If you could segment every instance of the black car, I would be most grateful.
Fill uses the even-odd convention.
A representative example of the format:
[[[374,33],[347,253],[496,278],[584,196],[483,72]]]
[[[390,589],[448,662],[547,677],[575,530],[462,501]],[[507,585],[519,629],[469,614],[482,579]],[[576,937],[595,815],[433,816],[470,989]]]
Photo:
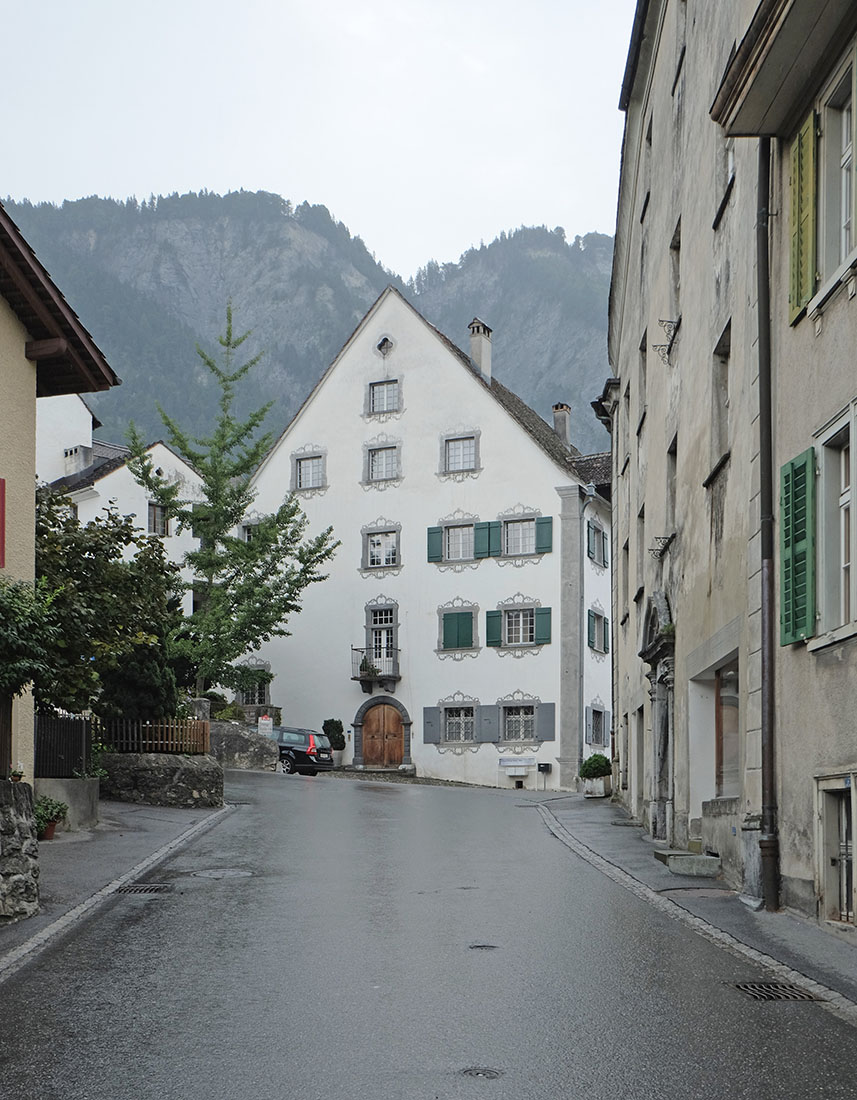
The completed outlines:
[[[314,776],[320,771],[333,769],[333,761],[330,741],[327,736],[312,730],[285,726],[275,726],[270,736],[278,742],[281,765],[283,772]]]

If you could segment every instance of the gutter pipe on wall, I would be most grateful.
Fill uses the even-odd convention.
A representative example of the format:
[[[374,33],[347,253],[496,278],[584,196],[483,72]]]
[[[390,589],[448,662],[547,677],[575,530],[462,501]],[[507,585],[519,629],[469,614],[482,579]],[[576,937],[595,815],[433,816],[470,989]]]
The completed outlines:
[[[774,641],[774,506],[772,417],[771,340],[769,245],[770,137],[761,137],[759,141],[756,242],[759,365],[760,473],[761,599],[761,747],[762,793],[760,847],[761,857],[762,893],[765,908],[770,911],[778,909],[780,880],[775,767]]]

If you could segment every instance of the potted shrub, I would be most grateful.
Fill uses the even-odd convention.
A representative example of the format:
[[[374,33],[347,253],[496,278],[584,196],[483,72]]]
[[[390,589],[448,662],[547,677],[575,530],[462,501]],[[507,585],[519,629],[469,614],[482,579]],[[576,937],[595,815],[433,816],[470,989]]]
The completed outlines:
[[[41,796],[34,802],[34,814],[38,840],[48,840],[53,838],[56,825],[59,821],[64,820],[68,812],[69,806],[65,803],[46,796]]]
[[[23,764],[19,762],[10,770],[10,779],[14,782],[19,782],[23,779],[24,771]]]
[[[334,766],[338,767],[342,765],[343,755],[346,743],[343,724],[341,720],[337,719],[326,719],[322,725],[322,731],[329,739],[333,753]]]
[[[611,789],[612,766],[609,760],[601,753],[596,753],[585,759],[580,768],[579,775],[584,781],[584,797],[605,797],[610,795]]]

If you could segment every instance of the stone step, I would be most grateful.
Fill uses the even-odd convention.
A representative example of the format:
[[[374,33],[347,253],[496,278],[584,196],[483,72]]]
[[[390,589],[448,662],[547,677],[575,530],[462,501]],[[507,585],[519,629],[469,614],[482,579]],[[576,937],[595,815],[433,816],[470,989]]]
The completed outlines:
[[[701,838],[691,838],[688,842],[688,851],[694,854],[703,854],[702,843]]]
[[[665,849],[654,851],[654,857],[665,865],[670,872],[676,874],[697,877],[717,877],[721,871],[721,857],[705,855],[683,850]]]

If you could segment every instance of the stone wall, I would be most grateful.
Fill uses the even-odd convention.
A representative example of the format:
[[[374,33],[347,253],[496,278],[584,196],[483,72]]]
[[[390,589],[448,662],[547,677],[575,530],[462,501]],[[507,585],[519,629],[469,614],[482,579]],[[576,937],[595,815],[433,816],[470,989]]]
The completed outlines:
[[[195,807],[218,807],[223,805],[223,769],[212,756],[204,755],[142,754],[134,753],[103,754],[101,763],[108,774],[100,780],[102,798],[153,805]]]
[[[241,726],[233,723],[212,721],[210,725],[210,737],[211,753],[224,768],[229,768],[276,771],[279,758],[278,744],[271,739],[258,734],[254,728]]]
[[[0,780],[0,925],[10,921],[34,915],[39,909],[38,875],[38,846],[33,815],[33,794],[30,785],[22,782],[14,783],[8,780]]]

